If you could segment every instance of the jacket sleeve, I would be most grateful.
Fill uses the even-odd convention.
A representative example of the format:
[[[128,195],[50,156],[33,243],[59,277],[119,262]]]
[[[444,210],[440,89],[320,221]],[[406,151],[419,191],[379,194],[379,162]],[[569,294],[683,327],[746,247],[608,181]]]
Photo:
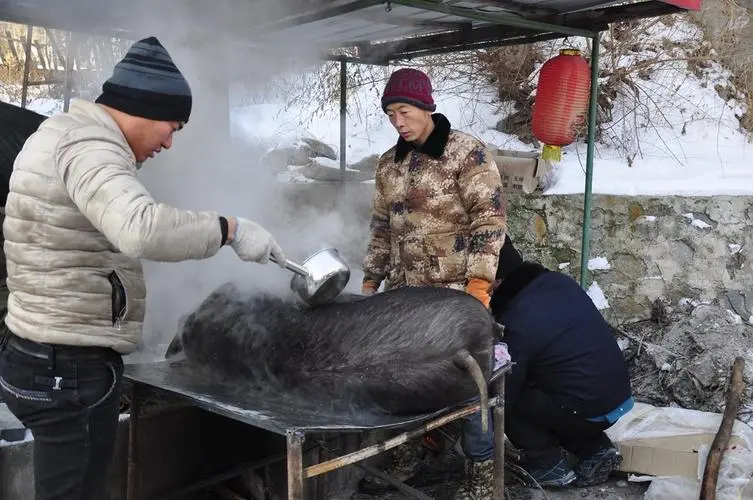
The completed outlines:
[[[491,153],[483,144],[479,143],[474,147],[461,166],[458,179],[461,197],[471,222],[468,246],[469,255],[465,280],[478,279],[493,282],[496,274],[500,251],[507,231],[506,202],[503,191],[501,176]]]
[[[375,190],[372,201],[369,242],[363,264],[364,281],[371,281],[380,284],[386,277],[390,260],[390,240],[391,236],[390,223],[390,207],[384,195],[382,177],[380,173],[381,168],[378,168],[375,183]]]
[[[138,181],[132,159],[115,138],[104,137],[100,128],[83,127],[71,131],[63,137],[57,145],[56,162],[59,174],[71,199],[88,220],[121,252],[131,257],[170,262],[207,258],[217,253],[221,245],[221,234],[218,214],[210,212],[196,212],[174,208],[154,201],[144,186]]]

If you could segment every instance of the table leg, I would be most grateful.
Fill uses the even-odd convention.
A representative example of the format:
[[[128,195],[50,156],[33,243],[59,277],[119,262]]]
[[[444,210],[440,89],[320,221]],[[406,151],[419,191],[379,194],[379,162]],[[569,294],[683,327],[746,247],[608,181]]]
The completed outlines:
[[[297,431],[287,431],[287,468],[288,500],[303,500],[303,459],[302,446],[304,439],[304,433]]]
[[[132,395],[130,407],[129,426],[127,472],[127,500],[139,500],[140,496],[139,483],[138,435],[138,427],[140,404],[140,391],[138,388],[138,384],[134,384],[132,390]]]
[[[493,393],[498,399],[493,411],[494,452],[493,500],[504,500],[505,496],[505,482],[504,478],[505,456],[504,444],[505,440],[504,431],[505,404],[504,393],[504,374],[493,383]]]

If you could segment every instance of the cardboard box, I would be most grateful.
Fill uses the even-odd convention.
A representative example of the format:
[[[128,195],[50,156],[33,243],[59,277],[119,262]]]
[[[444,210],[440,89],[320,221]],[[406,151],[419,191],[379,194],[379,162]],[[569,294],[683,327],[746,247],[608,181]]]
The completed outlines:
[[[533,153],[491,148],[496,163],[502,177],[503,185],[506,193],[532,194],[539,186],[543,177],[551,171],[551,163],[540,158],[538,153]]]
[[[650,405],[636,403],[635,407],[611,428],[607,430],[607,434],[617,445],[624,458],[619,470],[625,472],[655,476],[681,476],[699,480],[705,461],[705,457],[721,422],[721,414],[674,408],[655,407]],[[753,429],[737,420],[733,427],[733,434],[730,440],[730,447],[741,447],[748,450],[753,449]]]

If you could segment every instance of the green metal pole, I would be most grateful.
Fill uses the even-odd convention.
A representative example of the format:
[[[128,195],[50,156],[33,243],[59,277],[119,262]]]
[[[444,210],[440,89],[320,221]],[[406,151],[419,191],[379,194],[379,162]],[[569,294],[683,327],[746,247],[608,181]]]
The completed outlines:
[[[347,132],[346,128],[347,112],[347,62],[341,59],[340,64],[340,149],[340,177],[341,187],[343,187],[345,183],[346,169],[346,140]]]
[[[592,39],[591,66],[591,83],[588,122],[588,135],[586,165],[586,176],[584,196],[583,222],[581,252],[580,283],[582,287],[587,288],[588,266],[590,251],[590,229],[591,221],[592,189],[593,166],[596,128],[597,104],[599,69],[600,32],[596,32]]]

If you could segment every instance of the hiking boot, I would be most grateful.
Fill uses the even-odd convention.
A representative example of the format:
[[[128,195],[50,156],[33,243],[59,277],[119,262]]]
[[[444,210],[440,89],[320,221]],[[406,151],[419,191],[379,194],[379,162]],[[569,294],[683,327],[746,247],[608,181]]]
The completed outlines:
[[[538,486],[543,487],[564,487],[570,485],[577,479],[577,475],[569,466],[566,460],[563,458],[554,465],[531,462],[521,464],[521,467],[529,477],[521,478],[526,482],[528,486],[534,487]]]
[[[574,470],[577,477],[575,485],[580,487],[597,485],[606,482],[612,471],[619,467],[622,462],[622,456],[614,445],[606,448],[602,448],[592,455],[581,460],[576,466]]]
[[[425,451],[420,441],[409,441],[392,449],[390,455],[391,462],[384,472],[389,475],[402,482],[406,482],[413,478],[417,473],[420,467]],[[360,480],[358,489],[360,492],[374,495],[383,494],[395,488],[392,485],[374,476],[369,475]]]
[[[493,492],[493,480],[494,466],[493,459],[490,460],[476,461],[467,460],[465,466],[465,476],[459,488],[454,497],[454,500],[491,500]]]

